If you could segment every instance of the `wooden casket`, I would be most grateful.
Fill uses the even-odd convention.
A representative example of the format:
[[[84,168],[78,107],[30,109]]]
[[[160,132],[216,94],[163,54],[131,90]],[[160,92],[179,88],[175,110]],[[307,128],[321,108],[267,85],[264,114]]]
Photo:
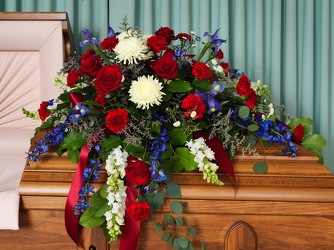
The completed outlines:
[[[173,181],[181,185],[182,198],[180,199],[184,212],[181,217],[186,218],[197,228],[196,237],[193,238],[195,249],[200,249],[200,241],[206,242],[207,249],[244,250],[271,250],[293,249],[298,250],[315,249],[324,250],[334,249],[334,177],[327,168],[317,162],[317,157],[308,151],[300,148],[296,158],[276,155],[280,150],[279,146],[266,147],[264,152],[260,152],[262,156],[237,156],[234,160],[237,183],[236,187],[230,176],[223,173],[218,174],[225,183],[224,187],[206,183],[199,172],[181,172],[173,175]],[[1,235],[1,245],[13,249],[43,249],[47,246],[54,249],[75,249],[95,250],[118,249],[119,241],[108,245],[100,229],[82,229],[80,235],[81,247],[76,247],[66,234],[64,222],[64,210],[66,198],[76,169],[76,164],[69,162],[66,156],[59,157],[53,152],[49,152],[41,158],[40,162],[32,164],[30,168],[24,171],[20,187],[20,193],[22,198],[20,216],[20,230],[11,234],[7,234],[8,238]],[[166,214],[170,214],[170,198],[160,211],[154,214],[152,222],[142,222],[140,235],[137,249],[143,250],[152,249],[174,249],[161,239],[162,232],[156,231],[155,227],[156,221],[163,221]],[[268,165],[268,172],[264,174],[256,174],[253,170],[254,163],[263,159]],[[100,180],[94,185],[97,189],[106,179],[106,175],[103,171]],[[13,241],[16,236],[18,240]]]

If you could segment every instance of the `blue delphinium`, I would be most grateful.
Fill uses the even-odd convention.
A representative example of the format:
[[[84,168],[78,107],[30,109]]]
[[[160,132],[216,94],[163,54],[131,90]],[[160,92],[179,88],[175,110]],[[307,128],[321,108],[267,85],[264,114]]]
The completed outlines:
[[[82,175],[82,179],[83,183],[79,192],[79,199],[77,203],[74,208],[74,215],[79,215],[84,212],[88,207],[89,209],[89,204],[87,201],[88,196],[90,193],[94,193],[94,187],[92,184],[93,181],[97,181],[99,179],[100,175],[101,174],[97,171],[102,169],[102,163],[100,159],[98,158],[88,158],[88,163]],[[100,145],[95,145],[94,148],[97,155],[99,154],[100,150]]]
[[[49,150],[49,145],[57,145],[61,144],[61,143],[68,132],[67,127],[67,123],[61,123],[50,132],[45,135],[43,139],[39,140],[36,144],[36,146],[32,151],[27,153],[27,167],[29,167],[30,166],[29,161],[36,162],[40,161],[39,156],[45,153]]]

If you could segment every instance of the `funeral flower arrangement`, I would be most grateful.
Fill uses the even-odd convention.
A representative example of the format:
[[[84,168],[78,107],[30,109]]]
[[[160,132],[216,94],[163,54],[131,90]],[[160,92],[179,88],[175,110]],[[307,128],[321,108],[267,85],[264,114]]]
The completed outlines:
[[[74,56],[67,60],[55,80],[55,84],[65,91],[53,100],[43,101],[37,113],[23,110],[27,116],[36,117],[43,121],[36,131],[47,130],[45,137],[37,143],[32,151],[28,153],[28,162],[39,161],[39,156],[55,146],[58,155],[66,152],[71,161],[79,162],[85,154],[79,190],[71,215],[80,217],[80,224],[87,227],[103,227],[106,238],[110,241],[116,241],[122,233],[123,227],[130,221],[150,220],[150,216],[161,207],[167,195],[177,199],[171,203],[172,214],[166,217],[166,222],[156,224],[156,229],[163,231],[161,238],[176,249],[193,249],[192,237],[196,234],[196,230],[187,220],[188,230],[187,235],[174,235],[163,225],[170,224],[183,225],[183,218],[176,216],[182,212],[182,205],[176,200],[182,196],[180,186],[172,181],[172,173],[183,171],[199,171],[203,173],[203,179],[216,185],[223,185],[217,174],[219,168],[225,171],[233,177],[233,166],[229,165],[238,151],[244,154],[257,154],[255,143],[261,147],[275,143],[282,144],[282,154],[294,157],[298,154],[297,143],[312,151],[321,157],[321,148],[327,143],[320,135],[311,134],[312,120],[308,118],[293,119],[287,124],[279,121],[276,115],[284,115],[282,106],[275,105],[268,87],[259,81],[251,81],[247,75],[232,68],[230,64],[224,61],[224,54],[220,47],[226,41],[218,37],[219,29],[213,33],[206,32],[202,37],[194,33],[176,33],[169,27],[162,27],[150,35],[143,35],[138,28],[129,27],[123,20],[121,32],[117,33],[109,27],[108,36],[101,41],[93,36],[87,29],[83,31],[86,39],[79,44],[83,46],[92,46],[81,56]],[[100,173],[104,169],[108,176],[106,183],[98,190],[94,191],[93,182],[99,179]],[[212,140],[224,149],[225,159],[219,162],[216,158],[223,154],[207,142]],[[255,171],[265,171],[266,165],[262,162],[254,166]],[[130,189],[135,191],[135,198],[128,200]],[[206,243],[202,243],[203,250]]]

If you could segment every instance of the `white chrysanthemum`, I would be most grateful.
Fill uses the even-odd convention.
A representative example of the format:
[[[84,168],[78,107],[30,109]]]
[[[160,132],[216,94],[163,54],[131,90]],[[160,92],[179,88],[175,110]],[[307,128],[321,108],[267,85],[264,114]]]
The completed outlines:
[[[138,63],[138,60],[145,60],[149,58],[150,57],[146,54],[150,51],[145,41],[146,40],[139,36],[130,36],[128,33],[124,32],[118,36],[119,41],[114,50],[117,54],[116,59],[125,63],[136,64]]]
[[[152,76],[142,76],[138,77],[137,81],[132,81],[132,84],[129,90],[130,98],[130,100],[136,104],[137,104],[137,108],[147,109],[155,104],[160,105],[162,98],[163,94],[164,96],[166,94],[161,91],[162,89],[162,83],[157,79],[156,79]]]

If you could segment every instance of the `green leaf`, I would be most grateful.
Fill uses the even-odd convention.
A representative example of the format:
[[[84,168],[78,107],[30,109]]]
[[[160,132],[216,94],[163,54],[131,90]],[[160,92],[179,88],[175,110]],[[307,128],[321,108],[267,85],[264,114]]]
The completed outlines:
[[[324,146],[325,148],[325,146],[327,142],[321,135],[315,134],[308,134],[303,140],[301,144],[302,146],[312,152],[317,152],[321,151]]]
[[[103,139],[101,143],[101,148],[106,151],[110,151],[112,149],[117,148],[120,144],[121,146],[121,142],[122,142],[119,136],[110,136],[110,137]]]
[[[174,225],[174,217],[170,215],[166,215],[166,223],[169,225]]]
[[[249,107],[245,106],[243,106],[239,108],[239,110],[238,114],[240,118],[244,119],[248,117],[250,113],[250,111]]]
[[[167,90],[171,92],[188,92],[192,90],[193,89],[190,83],[186,81],[178,80],[174,80],[176,81],[171,81],[167,86]]]
[[[173,201],[172,204],[172,212],[176,214],[181,214],[183,213],[182,204],[181,206],[180,202],[176,201]]]
[[[156,192],[153,198],[153,211],[155,211],[159,208],[160,208],[164,200],[164,192],[160,190],[157,192]]]
[[[168,241],[171,235],[169,232],[164,232],[161,237],[162,240],[164,241]]]
[[[190,153],[188,148],[184,147],[180,147],[176,149],[176,156],[177,156],[176,160],[176,164],[180,164],[186,171],[191,171],[197,168],[198,166],[198,165],[194,160],[194,155]]]
[[[206,250],[206,245],[203,241],[201,244],[201,250]]]
[[[67,149],[67,155],[70,161],[74,163],[77,163],[79,160],[80,154],[79,150],[77,150]]]
[[[169,132],[168,135],[170,138],[172,144],[177,145],[183,145],[186,141],[187,137],[185,132],[184,129],[180,128],[176,128]]]
[[[181,190],[179,185],[175,183],[170,182],[168,183],[167,183],[166,187],[166,191],[167,195],[168,195],[173,198],[181,198]]]
[[[213,84],[206,80],[201,80],[195,79],[191,84],[194,88],[201,92],[209,92],[212,88]]]
[[[196,231],[197,232],[195,228],[192,226],[190,226],[188,231],[189,235],[193,236],[196,235]]]
[[[168,169],[173,172],[179,172],[183,170],[184,168],[184,166],[179,162],[179,158],[176,156],[171,156],[169,160],[165,160],[160,166],[162,169],[166,170]]]
[[[103,184],[100,188],[98,192],[99,192],[99,193],[102,198],[107,199],[108,194],[107,189],[109,185],[105,184]]]
[[[304,128],[304,135],[308,135],[311,130],[313,124],[313,120],[307,117],[304,117],[300,118],[296,118],[292,120],[291,121],[288,125],[292,130],[296,128],[299,124],[302,124]]]
[[[178,246],[182,248],[187,248],[189,243],[189,241],[183,236],[181,237],[179,237],[174,239],[174,244],[175,242],[176,241]],[[174,245],[172,246],[176,247]]]
[[[159,222],[157,222],[155,226],[156,231],[162,231],[163,228],[161,223]]]
[[[173,246],[173,241],[174,241],[173,237],[170,237],[168,241],[168,246],[171,246],[169,247]]]
[[[90,211],[91,215],[96,217],[100,217],[104,216],[105,212],[109,210],[110,210],[110,208],[108,204],[108,200],[101,197],[101,196],[98,190],[97,192],[94,193],[90,200]]]
[[[90,209],[87,209],[81,216],[79,222],[83,227],[94,228],[101,226],[104,222],[105,221],[105,217],[96,217],[92,215]]]
[[[129,153],[131,155],[135,156],[139,158],[142,158],[144,154],[145,150],[145,148],[142,144],[137,146],[130,143],[128,139],[124,139],[122,143],[123,149]]]
[[[189,243],[188,250],[194,250],[194,247],[190,241]]]
[[[246,136],[244,141],[244,145],[246,146],[250,145],[248,146],[255,146],[257,142],[257,140],[256,136],[252,134],[253,135]]]
[[[164,182],[167,184],[171,182],[173,176],[172,175],[172,174],[169,169],[164,169],[164,173],[166,177],[166,180]]]
[[[268,169],[268,167],[266,163],[262,161],[258,162],[253,165],[253,171],[258,174],[263,174],[267,173]]]
[[[86,139],[82,137],[82,134],[74,130],[73,130],[66,135],[59,147],[60,149],[61,147],[60,151],[67,149],[77,150],[83,147],[86,142]]]
[[[259,127],[259,126],[255,124],[252,124],[248,126],[247,129],[252,132],[254,132],[258,131]]]
[[[175,221],[177,222],[175,223],[179,226],[183,226],[183,221],[182,217],[178,216]]]

